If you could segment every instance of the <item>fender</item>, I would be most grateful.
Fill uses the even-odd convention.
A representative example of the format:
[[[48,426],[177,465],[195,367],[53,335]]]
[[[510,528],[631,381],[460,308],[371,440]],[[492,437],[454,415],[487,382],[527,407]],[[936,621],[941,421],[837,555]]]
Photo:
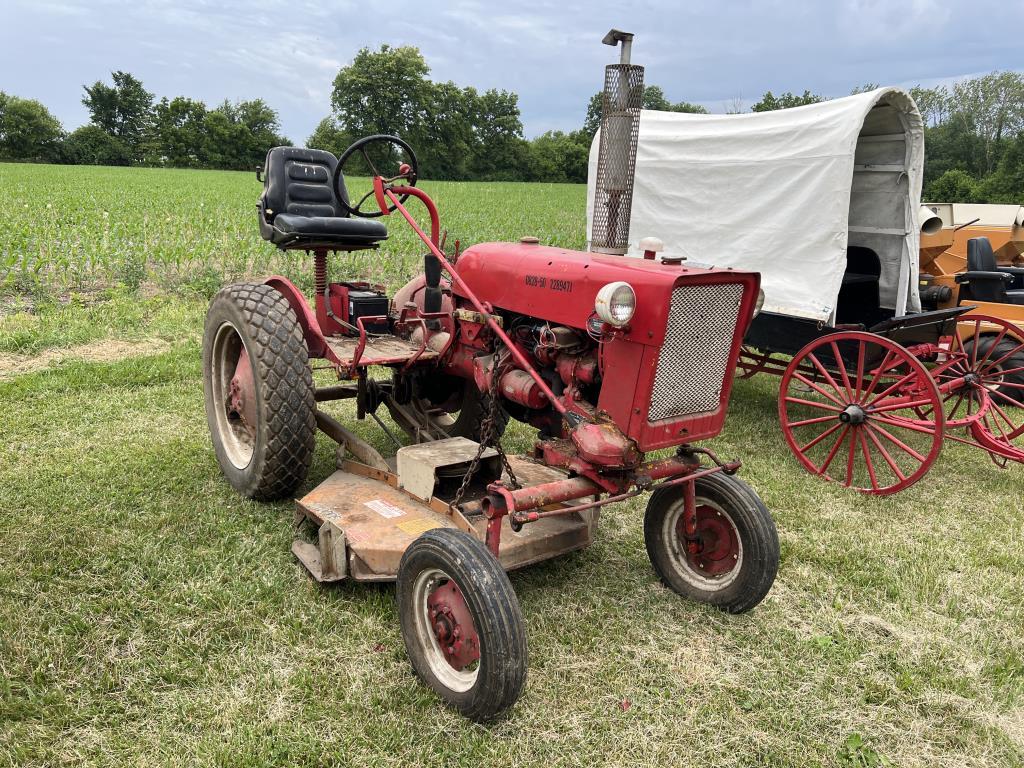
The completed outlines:
[[[329,346],[316,318],[301,291],[288,279],[278,274],[264,279],[264,284],[271,286],[285,297],[295,313],[302,328],[304,338],[311,357],[325,358],[336,364],[341,364],[341,360]]]

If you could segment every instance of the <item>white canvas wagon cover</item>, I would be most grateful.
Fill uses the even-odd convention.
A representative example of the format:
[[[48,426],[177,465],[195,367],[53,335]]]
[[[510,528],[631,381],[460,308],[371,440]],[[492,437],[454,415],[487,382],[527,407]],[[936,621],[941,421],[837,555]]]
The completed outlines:
[[[872,249],[880,260],[880,305],[901,314],[921,309],[917,289],[919,228],[918,219],[924,154],[923,123],[911,96],[898,88],[882,88],[862,94],[780,111],[731,115],[703,115],[641,111],[630,233],[630,255],[640,255],[638,241],[652,235],[665,242],[665,255],[683,255],[692,263],[761,271],[766,311],[833,322],[849,245]],[[599,135],[591,149],[588,191],[588,233],[592,219]]]

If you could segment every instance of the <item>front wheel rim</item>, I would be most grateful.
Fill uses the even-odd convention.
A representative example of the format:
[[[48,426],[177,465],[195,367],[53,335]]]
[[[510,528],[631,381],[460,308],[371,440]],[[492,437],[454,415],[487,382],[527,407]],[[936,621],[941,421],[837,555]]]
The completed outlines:
[[[412,601],[414,617],[414,632],[431,675],[444,687],[454,692],[463,693],[469,690],[476,684],[480,669],[478,640],[475,626],[470,615],[469,626],[465,627],[465,621],[452,620],[450,616],[439,616],[437,610],[437,594],[439,590],[454,587],[456,594],[450,600],[464,599],[458,585],[440,569],[431,568],[423,571],[415,579],[412,590]],[[460,629],[463,640],[468,642],[474,640],[477,644],[477,659],[459,670],[453,665],[441,646],[440,635],[451,636],[451,630]],[[437,627],[438,623],[445,624],[444,630],[440,633]]]
[[[744,551],[738,528],[733,518],[724,507],[709,499],[698,496],[696,500],[697,528],[700,551],[691,552],[683,532],[683,518],[685,503],[681,500],[670,509],[662,524],[662,538],[668,545],[671,565],[676,574],[689,585],[706,592],[713,592],[726,589],[738,578],[743,565]]]

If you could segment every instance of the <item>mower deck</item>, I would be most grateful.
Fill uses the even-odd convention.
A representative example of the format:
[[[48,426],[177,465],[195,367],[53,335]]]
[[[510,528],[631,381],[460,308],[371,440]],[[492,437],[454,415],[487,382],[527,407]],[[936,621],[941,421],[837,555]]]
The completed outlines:
[[[395,581],[402,556],[411,543],[424,532],[436,528],[453,528],[465,530],[483,540],[488,521],[482,514],[466,517],[450,511],[446,501],[437,497],[424,501],[401,489],[396,475],[343,459],[340,468],[304,497],[297,501],[296,522],[308,521],[318,528],[318,543],[300,539],[293,543],[292,551],[317,581],[336,581],[347,577],[359,581]],[[593,509],[544,519],[513,532],[507,515],[502,522],[500,563],[508,571],[583,548],[591,543],[599,511]],[[522,457],[510,456],[509,460],[522,486],[526,487],[564,479],[567,474]],[[479,493],[465,496],[470,500]]]

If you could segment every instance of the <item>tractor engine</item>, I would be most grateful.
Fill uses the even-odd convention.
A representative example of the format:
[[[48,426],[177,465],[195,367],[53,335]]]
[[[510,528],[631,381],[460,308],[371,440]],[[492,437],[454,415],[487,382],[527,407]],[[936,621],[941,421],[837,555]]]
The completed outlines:
[[[536,370],[545,387],[494,344],[493,333],[457,285],[444,297],[441,308],[456,320],[442,365],[447,375],[426,380],[434,403],[452,394],[449,407],[457,400],[453,376],[472,381],[478,393],[498,391],[505,414],[539,428],[542,447],[581,454],[591,464],[619,469],[637,465],[646,451],[685,444],[716,435],[721,430],[741,340],[756,310],[759,296],[759,275],[729,270],[687,268],[681,264],[580,252],[543,246],[528,238],[519,243],[486,243],[467,248],[456,264],[463,281],[493,312],[517,349]],[[396,304],[412,301],[422,308],[428,289],[421,278],[396,296]],[[565,419],[550,400],[553,395],[567,411]]]

